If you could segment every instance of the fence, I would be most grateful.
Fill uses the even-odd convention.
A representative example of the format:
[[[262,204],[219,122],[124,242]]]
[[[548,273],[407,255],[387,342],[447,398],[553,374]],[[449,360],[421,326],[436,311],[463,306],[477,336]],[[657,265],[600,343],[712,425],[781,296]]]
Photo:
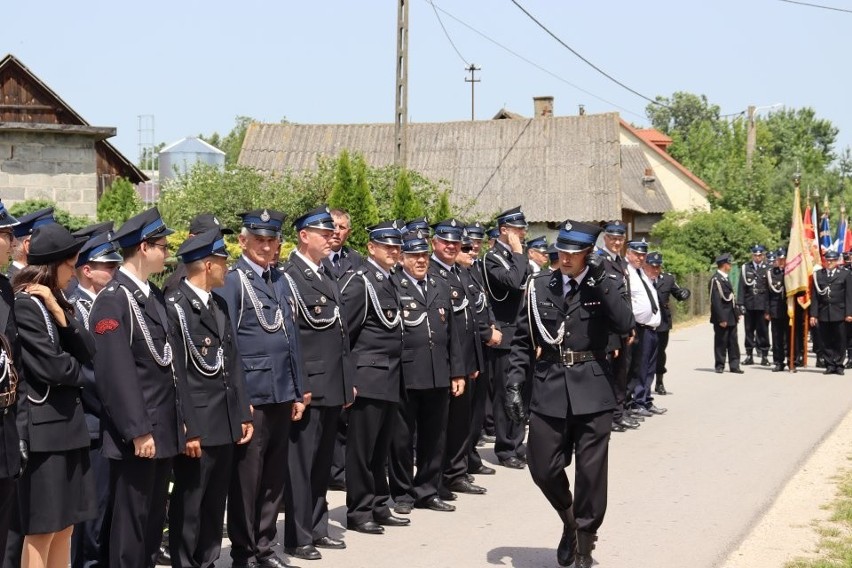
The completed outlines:
[[[669,301],[669,305],[673,308],[673,316],[675,323],[687,321],[692,319],[709,313],[710,309],[709,286],[709,281],[712,274],[704,273],[698,273],[694,274],[690,274],[678,280],[678,285],[685,288],[688,288],[691,292],[690,298],[683,302],[679,302],[672,297]]]

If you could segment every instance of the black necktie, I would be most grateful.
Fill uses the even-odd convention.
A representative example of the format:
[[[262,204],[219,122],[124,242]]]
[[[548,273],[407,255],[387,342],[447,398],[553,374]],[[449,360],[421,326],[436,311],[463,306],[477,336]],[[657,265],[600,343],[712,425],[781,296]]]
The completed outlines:
[[[569,286],[567,291],[565,295],[566,299],[572,298],[577,291],[578,287],[578,283],[572,277],[567,283]]]
[[[332,258],[332,265],[336,268],[339,266],[340,254],[335,252]]]
[[[653,295],[645,280],[642,276],[642,272],[641,269],[637,268],[637,273],[643,286],[645,289],[651,304],[652,312],[655,315],[658,311],[658,307]]]
[[[425,299],[426,296],[426,281],[424,280],[418,280],[418,285],[422,294]]]
[[[270,270],[266,269],[268,270],[263,271],[261,276],[264,281],[267,285],[271,285],[271,275]]]

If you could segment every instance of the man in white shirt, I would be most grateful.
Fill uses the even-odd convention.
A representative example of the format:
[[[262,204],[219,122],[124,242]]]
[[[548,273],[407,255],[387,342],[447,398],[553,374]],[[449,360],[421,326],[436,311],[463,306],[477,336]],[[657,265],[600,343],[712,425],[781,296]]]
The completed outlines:
[[[659,299],[652,280],[646,275],[643,266],[648,250],[648,244],[643,240],[628,242],[627,249],[628,275],[630,282],[630,291],[631,303],[636,324],[637,340],[632,346],[633,351],[630,378],[632,398],[632,407],[635,413],[642,417],[649,417],[655,414],[663,414],[667,410],[654,406],[651,390],[656,370],[657,348],[657,339],[656,328],[660,325],[662,314],[659,308]]]

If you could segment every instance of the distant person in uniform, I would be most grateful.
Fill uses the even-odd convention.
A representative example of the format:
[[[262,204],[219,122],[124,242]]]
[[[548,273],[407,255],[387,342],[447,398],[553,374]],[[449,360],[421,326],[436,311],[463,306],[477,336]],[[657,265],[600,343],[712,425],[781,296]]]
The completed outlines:
[[[844,358],[846,343],[846,334],[845,323],[852,322],[852,272],[838,268],[839,252],[829,249],[824,255],[827,265],[823,270],[813,271],[814,291],[810,308],[810,325],[817,328],[822,344],[826,368],[823,374],[844,374]]]
[[[547,254],[548,245],[546,236],[539,236],[527,241],[526,245],[528,259],[529,257],[531,273],[536,274],[547,265],[548,261],[548,252]]]
[[[53,215],[54,208],[49,207],[18,217],[18,224],[13,227],[14,240],[11,252],[12,261],[7,270],[7,276],[11,281],[15,274],[27,264],[27,256],[29,251],[30,239],[35,229],[46,224],[55,223],[55,219]]]
[[[717,271],[711,278],[709,285],[710,301],[711,305],[710,320],[714,328],[714,367],[716,373],[723,373],[727,358],[730,372],[740,374],[744,372],[740,367],[740,352],[738,342],[737,327],[740,315],[733,287],[729,280],[732,259],[730,253],[723,253],[716,258]]]
[[[689,289],[681,287],[677,284],[674,274],[662,271],[663,255],[656,251],[648,254],[645,260],[645,270],[653,282],[657,292],[662,315],[661,322],[656,331],[658,343],[657,352],[656,377],[655,393],[659,395],[673,394],[665,388],[664,377],[667,372],[666,364],[667,360],[667,348],[669,341],[669,337],[673,324],[673,313],[670,303],[670,298],[674,297],[678,301],[685,301],[690,297],[691,293]]]
[[[745,340],[746,358],[742,361],[743,365],[754,365],[753,351],[757,352],[761,358],[760,365],[769,366],[768,353],[770,348],[768,332],[768,323],[765,317],[767,298],[766,279],[765,275],[767,268],[764,256],[766,248],[758,243],[751,247],[752,261],[742,265],[738,286],[737,301],[745,321]]]
[[[595,225],[568,220],[563,223],[555,244],[559,252],[559,270],[541,272],[531,279],[525,293],[525,303],[511,345],[506,386],[505,412],[517,424],[522,424],[525,416],[521,387],[534,367],[529,419],[528,462],[532,478],[562,520],[563,531],[556,553],[558,565],[590,568],[593,564],[592,551],[607,508],[608,450],[616,400],[611,379],[612,370],[607,358],[607,346],[610,334],[626,335],[634,324],[630,306],[619,291],[619,282],[607,276],[602,256],[592,253],[592,247],[601,229]],[[574,492],[572,496],[565,469],[573,460],[576,468]]]

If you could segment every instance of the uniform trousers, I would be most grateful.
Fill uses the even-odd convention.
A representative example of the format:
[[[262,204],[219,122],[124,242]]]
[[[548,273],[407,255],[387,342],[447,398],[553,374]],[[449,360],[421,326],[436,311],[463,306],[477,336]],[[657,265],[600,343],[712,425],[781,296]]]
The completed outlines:
[[[744,317],[745,331],[746,335],[745,340],[745,347],[747,355],[752,355],[752,350],[757,350],[761,356],[767,356],[770,349],[766,317],[764,310],[746,310]]]
[[[407,389],[406,399],[398,405],[398,419],[392,436],[388,471],[391,496],[396,503],[404,502],[418,504],[438,495],[447,430],[449,388],[434,388],[432,389]],[[416,452],[417,466],[415,475],[414,458]]]
[[[670,336],[670,330],[664,331],[657,331],[657,352],[656,371],[656,375],[663,376],[667,371],[666,367],[667,357],[666,352]]]
[[[824,360],[827,369],[831,370],[842,369],[844,361],[846,341],[845,321],[829,322],[820,320],[817,327],[821,340]]]
[[[272,545],[275,541],[277,519],[283,497],[285,476],[288,466],[288,448],[293,402],[255,406],[253,415],[254,433],[249,443],[235,447],[234,464],[228,495],[227,510],[228,532],[232,544],[231,557],[236,563],[248,563],[252,557],[260,561],[273,555]]]
[[[628,402],[628,383],[632,361],[632,349],[625,338],[621,338],[621,346],[617,358],[614,355],[609,358],[613,370],[612,377],[613,388],[615,395],[616,403],[616,407],[613,412],[613,419],[617,421],[621,419],[623,415],[625,406]]]
[[[782,318],[772,318],[770,324],[771,324],[772,346],[773,360],[776,365],[786,363],[786,356],[789,351],[789,335],[790,331],[789,322],[789,318],[786,317]]]
[[[311,544],[316,540],[328,536],[328,504],[326,498],[341,406],[317,406],[309,404],[300,421],[294,422],[290,430],[288,479],[285,486],[284,499],[286,513],[284,540],[285,547],[296,547]]]
[[[100,439],[92,439],[89,453],[91,468],[94,480],[97,503],[98,516],[94,519],[77,524],[74,528],[71,541],[71,568],[92,568],[104,566],[101,550],[104,519],[111,499],[109,492],[110,484],[110,460],[102,455]]]
[[[341,410],[338,417],[331,471],[330,481],[339,486],[345,486],[345,464],[346,442],[348,427],[348,408]]]
[[[579,531],[595,533],[603,521],[607,505],[608,461],[608,447],[613,419],[611,410],[593,414],[574,416],[569,413],[566,418],[551,417],[531,412],[528,448],[528,464],[532,478],[557,513],[572,509]],[[564,469],[571,463],[572,454],[576,456],[574,494],[572,499],[569,481]]]
[[[737,370],[740,366],[740,353],[738,341],[737,324],[728,324],[725,328],[717,323],[714,323],[714,349],[715,369],[720,370],[724,369],[726,357],[728,360],[730,370]]]
[[[465,443],[468,449],[468,471],[473,472],[479,469],[483,464],[477,448],[477,444],[482,434],[485,422],[486,406],[489,402],[489,393],[491,381],[491,349],[484,347],[485,362],[484,369],[476,379],[471,382],[471,417],[467,437]]]
[[[398,403],[359,396],[350,408],[346,457],[347,490],[346,494],[347,514],[347,526],[350,527],[383,518],[387,518],[391,514],[389,509],[390,493],[385,468],[388,457],[391,436],[397,427]]]
[[[192,458],[182,455],[175,458],[174,469],[174,485],[169,504],[169,548],[174,568],[211,568],[220,556],[222,536],[222,525],[224,520],[226,501],[232,473],[235,444],[204,446],[202,441],[202,454],[200,458]]]
[[[443,485],[448,486],[454,482],[465,479],[468,472],[469,437],[471,420],[471,404],[473,396],[473,384],[479,379],[465,379],[465,389],[461,396],[450,396],[447,420],[446,448],[444,452],[443,469]]]
[[[173,458],[150,459],[134,457],[123,459],[111,459],[109,466],[111,499],[105,519],[105,534],[101,539],[102,543],[108,542],[107,558],[109,566],[119,566],[123,568],[149,568],[154,566],[161,542],[168,494],[168,486],[172,469]]]
[[[635,347],[633,355],[636,365],[636,374],[633,378],[632,405],[649,408],[653,403],[653,398],[651,394],[651,389],[656,371],[658,347],[657,334],[654,329],[646,326],[637,326],[637,337],[638,343]]]
[[[507,460],[512,457],[524,459],[526,450],[523,443],[525,434],[525,424],[517,424],[509,419],[504,410],[506,374],[510,350],[494,350],[495,357],[494,362],[494,372],[493,379],[494,383],[493,412],[495,427],[495,444],[494,449],[496,457],[501,461]],[[528,414],[529,400],[528,392],[531,387],[530,381],[525,381],[522,392],[522,396],[525,415]]]
[[[0,564],[3,564],[6,549],[7,537],[12,518],[13,512],[17,511],[17,507],[13,505],[16,500],[16,491],[15,493],[16,480],[12,478],[0,478]]]

